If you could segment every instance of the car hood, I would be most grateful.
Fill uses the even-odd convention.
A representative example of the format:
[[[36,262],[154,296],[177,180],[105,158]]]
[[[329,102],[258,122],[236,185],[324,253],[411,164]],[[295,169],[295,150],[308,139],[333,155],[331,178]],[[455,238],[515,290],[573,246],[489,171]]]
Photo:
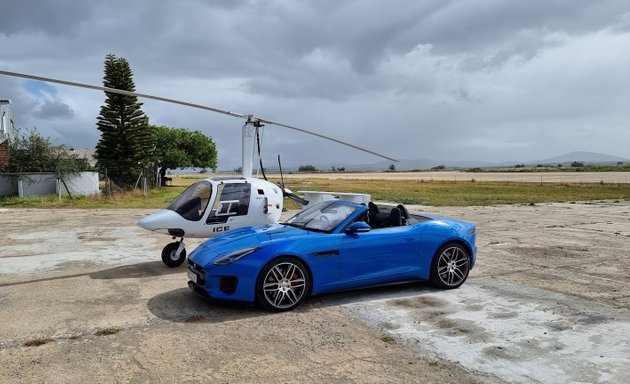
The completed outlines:
[[[316,233],[297,228],[279,224],[273,224],[264,226],[246,227],[234,230],[207,240],[197,247],[190,256],[190,259],[203,266],[221,256],[243,249],[255,247],[262,247],[280,241],[292,241],[302,237],[315,235]]]

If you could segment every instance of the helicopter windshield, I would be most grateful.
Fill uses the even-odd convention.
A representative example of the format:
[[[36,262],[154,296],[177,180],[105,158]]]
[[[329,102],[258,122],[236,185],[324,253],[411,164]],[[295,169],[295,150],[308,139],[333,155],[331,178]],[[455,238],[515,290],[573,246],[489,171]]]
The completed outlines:
[[[174,211],[187,220],[192,221],[197,221],[201,219],[212,194],[212,185],[206,181],[201,181],[191,185],[165,208]]]

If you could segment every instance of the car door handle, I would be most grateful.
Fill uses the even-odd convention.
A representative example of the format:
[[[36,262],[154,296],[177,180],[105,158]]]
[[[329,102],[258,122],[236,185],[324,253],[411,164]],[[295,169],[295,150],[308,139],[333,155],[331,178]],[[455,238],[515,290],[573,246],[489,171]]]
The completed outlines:
[[[408,242],[413,241],[416,239],[412,237],[413,238],[404,238],[405,241],[410,241]]]

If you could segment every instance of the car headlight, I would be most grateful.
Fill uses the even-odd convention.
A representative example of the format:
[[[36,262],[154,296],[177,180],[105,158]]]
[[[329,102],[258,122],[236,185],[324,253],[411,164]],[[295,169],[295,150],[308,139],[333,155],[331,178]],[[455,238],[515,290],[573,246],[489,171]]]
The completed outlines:
[[[213,262],[214,265],[224,265],[232,263],[258,250],[258,247],[252,247],[250,248],[241,249],[220,257]]]

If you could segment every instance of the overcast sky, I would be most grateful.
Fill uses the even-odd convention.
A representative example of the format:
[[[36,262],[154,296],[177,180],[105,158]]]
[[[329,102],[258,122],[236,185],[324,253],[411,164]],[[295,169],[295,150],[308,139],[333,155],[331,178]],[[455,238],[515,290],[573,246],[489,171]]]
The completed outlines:
[[[354,143],[400,159],[475,160],[496,162],[537,160],[573,151],[592,151],[630,158],[630,3],[626,1],[556,0],[463,0],[251,1],[130,1],[29,0],[3,2],[0,14],[0,69],[102,85],[104,55],[113,53],[130,61],[137,91],[216,107],[294,125]],[[58,142],[78,147],[94,147],[100,136],[95,121],[104,99],[104,93],[0,76],[0,98],[12,98],[18,127],[34,128]],[[145,99],[143,109],[153,123],[199,130],[215,139],[218,146],[220,169],[240,166],[240,119]],[[268,164],[280,153],[287,164],[346,164],[379,162],[379,158],[271,125],[265,129],[264,150]]]

